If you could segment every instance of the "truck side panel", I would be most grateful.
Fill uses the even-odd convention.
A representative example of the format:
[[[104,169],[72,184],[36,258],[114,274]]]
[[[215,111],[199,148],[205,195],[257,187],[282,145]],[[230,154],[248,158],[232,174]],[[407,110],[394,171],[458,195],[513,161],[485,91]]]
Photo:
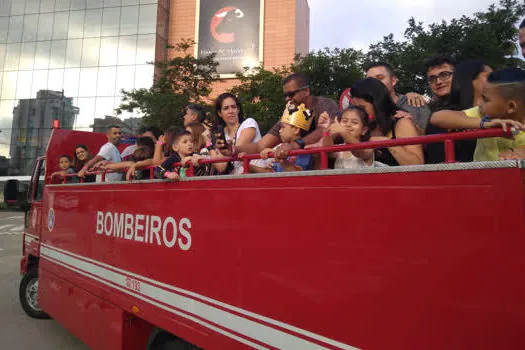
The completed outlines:
[[[44,216],[54,211],[54,227],[44,229],[41,254],[45,262],[41,267],[85,288],[86,292],[105,299],[129,312],[135,304],[143,311],[137,315],[150,323],[173,332],[202,347],[222,349],[271,347],[284,349],[335,348],[399,349],[414,348],[437,349],[492,348],[525,349],[525,245],[521,170],[517,168],[412,173],[309,176],[229,180],[48,187],[43,208]],[[160,218],[166,236],[145,235],[146,218]],[[43,308],[52,315],[61,306],[50,302],[51,283],[44,283],[41,293],[48,295],[42,300]],[[115,227],[122,214],[124,228]],[[126,217],[133,221],[126,230]],[[225,338],[227,343],[214,341]]]

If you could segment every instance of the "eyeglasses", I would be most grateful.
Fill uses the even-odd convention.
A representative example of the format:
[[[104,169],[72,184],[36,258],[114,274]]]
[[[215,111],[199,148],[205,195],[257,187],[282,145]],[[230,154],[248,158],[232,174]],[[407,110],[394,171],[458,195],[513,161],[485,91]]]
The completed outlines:
[[[286,93],[284,93],[284,97],[287,98],[293,98],[297,92],[298,92],[307,88],[309,88],[309,85],[305,85],[305,86],[299,88],[299,89]]]
[[[438,79],[442,81],[445,81],[449,79],[453,74],[453,72],[449,71],[443,71],[437,75],[433,75],[428,77],[428,81],[430,84],[434,84],[437,83]]]

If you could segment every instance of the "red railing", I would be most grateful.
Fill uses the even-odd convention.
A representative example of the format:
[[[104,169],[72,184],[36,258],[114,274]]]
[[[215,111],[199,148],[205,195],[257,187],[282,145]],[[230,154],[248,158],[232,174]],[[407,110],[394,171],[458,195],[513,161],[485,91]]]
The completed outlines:
[[[328,153],[356,150],[386,148],[398,146],[417,145],[421,145],[444,142],[445,160],[446,164],[455,162],[454,142],[463,140],[496,137],[502,137],[513,138],[514,131],[505,131],[495,128],[493,129],[484,129],[460,132],[395,139],[382,141],[364,142],[353,144],[347,144],[324,147],[318,147],[307,149],[300,149],[287,152],[291,156],[315,154],[320,154],[321,162],[320,170],[328,169]],[[230,157],[226,157],[210,159],[200,159],[198,163],[202,165],[207,164],[222,163],[234,161],[243,161],[243,171],[246,175],[249,171],[249,164],[251,160],[261,159],[260,154],[248,154],[242,156],[234,155]],[[105,182],[105,174],[115,172],[113,171],[97,171],[85,173],[87,175],[102,175],[102,182]],[[186,176],[193,176],[194,172],[194,165],[189,161]],[[150,179],[154,179],[155,166],[140,170],[150,170]],[[74,177],[78,174],[70,174],[62,176],[62,182],[66,183],[67,177]],[[269,153],[268,157],[273,158],[273,153]],[[182,166],[179,162],[176,166]],[[80,182],[84,182],[82,177]]]

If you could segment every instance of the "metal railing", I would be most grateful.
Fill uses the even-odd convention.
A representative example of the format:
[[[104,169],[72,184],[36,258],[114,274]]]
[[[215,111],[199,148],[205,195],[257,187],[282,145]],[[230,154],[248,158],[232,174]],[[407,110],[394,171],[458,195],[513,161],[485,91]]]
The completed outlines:
[[[381,141],[373,141],[350,144],[346,144],[322,147],[316,147],[308,149],[301,149],[289,151],[287,156],[309,155],[320,154],[320,170],[328,169],[328,154],[336,152],[340,152],[356,150],[386,148],[411,145],[423,145],[437,143],[444,143],[445,159],[445,163],[455,163],[455,142],[457,141],[496,137],[501,137],[512,138],[515,133],[514,130],[503,131],[503,129],[484,129],[460,132],[422,136]],[[229,157],[224,157],[209,159],[202,159],[197,162],[201,165],[239,161],[243,162],[243,174],[249,173],[249,165],[251,160],[262,159],[260,154],[248,154],[240,156],[235,154]],[[175,167],[188,166],[186,177],[194,176],[194,165],[190,162],[184,165],[180,163],[173,164]],[[109,173],[119,172],[121,171],[93,171],[85,173],[88,175],[101,175],[102,182],[105,182],[105,175]],[[154,179],[156,166],[151,166],[140,170],[149,170],[150,179]],[[58,174],[62,179],[62,183],[66,183],[68,177],[74,177],[78,174],[68,174],[64,176]],[[270,152],[267,158],[273,158],[274,154]],[[84,179],[80,177],[80,182],[83,183]],[[127,173],[127,169],[122,172]]]

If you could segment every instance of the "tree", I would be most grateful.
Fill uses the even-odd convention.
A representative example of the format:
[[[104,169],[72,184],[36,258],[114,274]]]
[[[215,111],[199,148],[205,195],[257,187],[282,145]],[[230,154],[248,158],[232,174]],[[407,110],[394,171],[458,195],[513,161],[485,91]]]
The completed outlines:
[[[196,58],[186,52],[196,43],[191,40],[184,40],[168,48],[180,54],[167,62],[160,62],[150,63],[155,65],[156,78],[151,88],[147,89],[139,89],[128,91],[122,90],[122,102],[116,110],[118,115],[125,111],[131,112],[136,109],[140,110],[144,115],[144,124],[157,126],[164,129],[170,126],[183,124],[182,118],[185,106],[191,103],[200,103],[211,91],[212,84],[219,80],[217,69],[218,63],[214,59],[214,55]]]
[[[417,22],[414,18],[410,19],[404,36],[405,41],[399,42],[395,41],[392,34],[383,38],[381,42],[370,46],[370,50],[367,54],[367,61],[388,61],[395,69],[399,79],[398,89],[402,92],[415,91],[422,93],[427,92],[426,73],[422,64],[425,58],[440,54],[449,56],[458,62],[474,59],[479,59],[483,60],[494,69],[510,66],[524,66],[524,62],[514,57],[517,53],[516,43],[518,32],[515,24],[525,15],[525,6],[522,0],[500,0],[499,6],[491,5],[487,11],[476,13],[471,17],[463,16],[448,23],[444,21],[432,24],[425,28],[422,22]]]

